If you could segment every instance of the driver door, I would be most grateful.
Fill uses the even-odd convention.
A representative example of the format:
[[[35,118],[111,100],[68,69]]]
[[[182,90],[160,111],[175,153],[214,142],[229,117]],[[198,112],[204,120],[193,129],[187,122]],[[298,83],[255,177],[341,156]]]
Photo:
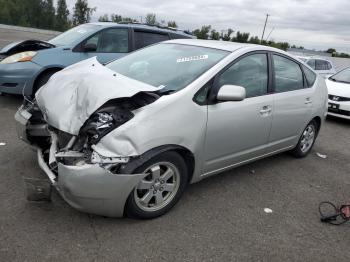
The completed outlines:
[[[90,58],[96,56],[98,61],[103,64],[121,57],[125,55],[125,54],[129,52],[129,30],[126,28],[111,28],[100,31],[86,40],[82,43],[83,51],[81,54],[82,60]],[[96,51],[84,51],[84,45],[96,45]]]
[[[273,105],[273,97],[267,93],[270,80],[268,74],[268,57],[266,52],[260,52],[243,56],[237,62],[237,60],[223,72],[218,75],[214,82],[214,90],[218,90],[222,85],[237,85],[246,88],[246,98],[242,101],[231,101],[223,102],[217,101],[212,104],[208,105],[208,117],[205,147],[205,157],[203,173],[209,174],[244,162],[265,154],[272,123]]]

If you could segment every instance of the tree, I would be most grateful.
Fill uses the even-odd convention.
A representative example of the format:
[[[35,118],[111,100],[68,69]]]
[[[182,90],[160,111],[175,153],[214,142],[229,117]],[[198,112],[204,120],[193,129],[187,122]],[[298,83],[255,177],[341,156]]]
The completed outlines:
[[[151,25],[156,25],[157,23],[156,16],[157,15],[153,13],[149,13],[148,15],[147,13],[145,20],[146,18],[146,24]]]
[[[220,33],[218,32],[214,29],[210,32],[210,39],[215,40],[220,40]]]
[[[42,6],[42,22],[43,28],[52,29],[54,28],[55,24],[55,9],[53,4],[53,0],[45,0],[41,2]]]
[[[55,25],[55,29],[59,31],[63,31],[67,30],[70,26],[69,13],[69,11],[67,7],[66,0],[58,0],[57,3]]]
[[[104,14],[104,15],[99,17],[98,21],[101,22],[108,22],[109,21],[108,14]]]
[[[224,41],[230,41],[231,39],[231,35],[234,31],[233,29],[229,28],[226,32],[225,34],[223,30],[221,34],[221,39]]]
[[[209,33],[211,29],[211,25],[205,25],[200,28],[202,29],[197,29],[193,31],[193,34],[199,39],[208,39],[209,37]]]
[[[334,53],[336,53],[336,49],[332,48],[330,48],[325,52],[333,54]]]
[[[168,27],[175,28],[177,28],[178,27],[176,22],[174,21],[168,21],[167,25],[168,23]]]
[[[74,25],[78,25],[90,22],[92,13],[96,11],[96,7],[93,8],[89,7],[88,2],[88,0],[77,0],[73,9],[73,23]]]
[[[249,43],[256,44],[260,44],[261,41],[260,41],[259,37],[255,36],[254,37],[250,37],[249,42]]]
[[[237,37],[233,37],[231,40],[231,41],[243,43],[247,43],[249,38],[249,35],[251,34],[248,33],[237,31],[236,36]]]

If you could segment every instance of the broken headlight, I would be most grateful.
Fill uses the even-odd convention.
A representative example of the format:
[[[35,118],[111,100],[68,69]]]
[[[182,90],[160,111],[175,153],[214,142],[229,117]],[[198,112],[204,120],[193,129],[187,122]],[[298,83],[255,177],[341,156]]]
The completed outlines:
[[[108,111],[102,111],[94,113],[87,121],[84,125],[81,130],[81,134],[87,135],[88,139],[91,144],[96,144],[100,139],[111,131],[123,124],[132,118],[133,114],[129,111],[125,110],[119,110],[118,111],[116,107],[114,110]]]

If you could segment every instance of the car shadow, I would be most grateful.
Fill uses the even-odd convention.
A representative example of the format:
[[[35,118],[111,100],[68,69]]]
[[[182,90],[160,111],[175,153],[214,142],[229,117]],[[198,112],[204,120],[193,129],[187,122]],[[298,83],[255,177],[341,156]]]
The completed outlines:
[[[334,116],[329,116],[331,115],[327,116],[326,120],[335,124],[340,124],[347,127],[350,127],[350,120],[336,117]]]

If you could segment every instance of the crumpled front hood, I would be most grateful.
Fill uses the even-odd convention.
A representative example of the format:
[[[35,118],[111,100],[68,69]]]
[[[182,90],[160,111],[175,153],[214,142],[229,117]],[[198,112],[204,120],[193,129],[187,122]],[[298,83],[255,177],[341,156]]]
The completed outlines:
[[[112,99],[124,97],[130,97],[141,91],[157,91],[159,88],[131,79],[115,72],[110,69],[103,66],[94,58],[83,61],[66,68],[52,76],[46,85],[42,86],[36,94],[36,98],[38,105],[43,113],[46,120],[50,125],[58,129],[77,136],[81,127],[91,114],[108,101]]]

